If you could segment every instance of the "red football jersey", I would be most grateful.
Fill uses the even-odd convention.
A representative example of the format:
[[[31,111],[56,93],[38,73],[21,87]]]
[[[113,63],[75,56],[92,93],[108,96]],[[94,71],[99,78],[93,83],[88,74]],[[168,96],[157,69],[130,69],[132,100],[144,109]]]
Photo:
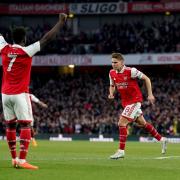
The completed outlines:
[[[110,85],[112,85],[116,86],[119,93],[120,93],[121,97],[122,106],[124,107],[131,104],[138,102],[142,102],[142,94],[141,92],[136,78],[137,78],[141,79],[143,74],[143,73],[139,71],[135,68],[132,68],[124,66],[122,70],[119,72],[115,70],[114,69],[110,70],[109,76],[110,80]]]
[[[26,47],[23,47],[19,45],[15,44],[11,45],[6,42],[2,36],[0,36],[0,49],[2,60],[3,73],[2,84],[2,93],[5,94],[11,95],[12,94],[19,94],[25,92],[29,92],[30,75],[31,69],[32,60],[32,56],[40,50],[40,45],[39,41],[33,44]]]

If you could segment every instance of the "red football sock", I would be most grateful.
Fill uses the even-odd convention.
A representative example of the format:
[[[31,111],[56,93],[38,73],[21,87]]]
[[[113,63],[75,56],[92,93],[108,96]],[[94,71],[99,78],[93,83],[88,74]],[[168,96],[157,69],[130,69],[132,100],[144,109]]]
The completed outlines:
[[[159,141],[160,141],[161,137],[162,137],[157,131],[154,127],[154,126],[149,123],[146,123],[145,128],[151,135]]]
[[[12,128],[6,128],[6,134],[7,140],[11,154],[12,158],[15,159],[16,157],[16,129]]]
[[[19,159],[26,159],[26,157],[28,150],[29,145],[31,138],[31,129],[29,128],[21,128],[20,133],[20,150]]]
[[[125,148],[126,141],[127,137],[127,127],[125,126],[120,126],[119,129],[119,149],[124,150]]]

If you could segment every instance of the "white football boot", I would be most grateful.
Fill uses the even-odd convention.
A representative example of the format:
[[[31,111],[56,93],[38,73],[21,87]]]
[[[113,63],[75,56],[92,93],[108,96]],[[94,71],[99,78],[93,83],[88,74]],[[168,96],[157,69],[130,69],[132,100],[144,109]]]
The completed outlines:
[[[162,145],[162,148],[161,153],[164,154],[166,153],[167,149],[167,143],[168,141],[166,137],[162,137],[160,141],[161,141]]]
[[[124,150],[122,150],[118,149],[116,153],[110,156],[110,159],[115,159],[124,158],[125,154]]]

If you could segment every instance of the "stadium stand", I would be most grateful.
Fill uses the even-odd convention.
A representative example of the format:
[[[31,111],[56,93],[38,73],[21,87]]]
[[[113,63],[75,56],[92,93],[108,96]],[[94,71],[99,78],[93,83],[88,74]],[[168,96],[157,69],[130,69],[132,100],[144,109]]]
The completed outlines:
[[[89,73],[76,73],[74,76],[70,75],[58,75],[55,77],[43,79],[42,76],[34,79],[33,84],[34,89],[33,93],[35,94],[49,105],[48,111],[38,107],[36,104],[33,104],[35,122],[35,126],[39,134],[40,133],[53,133],[74,134],[72,133],[81,134],[112,134],[118,132],[117,121],[118,114],[122,110],[117,95],[115,101],[107,101],[108,87],[109,83],[107,74]],[[156,103],[155,107],[150,106],[146,100],[146,96],[144,92],[144,96],[145,102],[143,103],[144,117],[150,122],[163,134],[168,135],[176,135],[180,133],[180,118],[179,114],[180,106],[180,94],[179,89],[180,85],[179,78],[176,74],[169,71],[166,75],[152,75],[152,79],[154,90],[154,94],[156,98]],[[143,130],[134,124],[129,127],[129,133],[132,135],[137,135],[144,134]],[[0,121],[0,131],[4,132],[5,127],[2,114],[1,116]],[[150,72],[153,72],[152,68]],[[1,111],[2,113],[2,106]]]
[[[76,134],[112,134],[118,132],[117,121],[118,114],[122,110],[117,95],[114,101],[107,101],[108,87],[108,71],[110,67],[101,73],[79,72],[72,75],[57,73],[57,67],[54,74],[48,73],[42,76],[43,68],[41,66],[32,81],[33,87],[33,93],[49,105],[48,111],[40,108],[33,104],[35,122],[35,126],[39,134],[51,133]],[[79,21],[79,28],[78,33],[74,33],[70,23],[61,33],[61,36],[57,36],[56,40],[49,44],[40,55],[55,54],[109,54],[113,51],[119,50],[122,54],[149,53],[159,53],[180,52],[180,17],[178,13],[174,13],[167,18],[163,13],[158,14],[138,15],[131,14],[121,15],[111,15],[89,16],[85,17],[77,16],[83,21]],[[146,100],[143,104],[144,117],[155,126],[159,132],[165,135],[180,135],[180,93],[179,70],[174,71],[171,64],[165,71],[163,66],[159,66],[157,71],[153,75],[154,67],[149,67],[145,72],[150,73],[153,82],[154,92],[156,99],[156,106],[152,108]],[[28,44],[34,42],[50,29],[51,25],[55,21],[55,16],[28,15],[24,16],[16,15],[1,15],[0,20],[0,31],[8,42],[11,42],[11,29],[18,24],[27,27],[28,37]],[[134,123],[129,128],[129,134],[134,135],[144,134],[143,130]],[[83,23],[87,21],[86,25],[88,25],[88,20],[92,20],[95,17],[100,22],[94,25],[95,28],[89,29]],[[3,114],[0,114],[0,133],[4,135],[5,129],[5,123],[3,119]],[[55,0],[35,0],[34,3],[59,3]],[[77,3],[77,0],[69,0],[67,1],[60,1],[66,3]],[[15,3],[16,1],[10,0],[2,1],[0,3]],[[87,0],[78,2],[99,2],[102,1]],[[19,3],[24,3],[33,2],[29,0],[25,1],[18,0]],[[136,2],[131,0],[125,0],[122,2]],[[112,21],[115,16],[117,20],[116,22]],[[0,103],[0,112],[2,111],[2,107]],[[161,2],[155,0],[152,2]],[[105,0],[102,2],[110,2]],[[144,100],[146,96],[144,92]],[[115,0],[113,2],[119,2]],[[164,0],[163,2],[169,2]]]
[[[94,32],[85,32],[81,31],[76,35],[73,34],[71,29],[69,28],[61,32],[61,36],[58,36],[56,40],[51,43],[41,54],[104,54],[108,54],[115,50],[120,49],[123,54],[140,53],[156,53],[171,52],[175,52],[179,51],[180,37],[179,31],[180,25],[180,19],[175,17],[172,21],[168,21],[164,20],[160,21],[154,21],[147,25],[143,22],[137,20],[133,22],[128,22],[117,24],[105,24]],[[50,29],[50,24],[45,24],[42,26],[38,25],[34,27],[28,26],[28,43],[34,42],[41,37],[46,31]],[[10,29],[14,27],[12,25],[11,28],[6,28],[0,27],[0,30],[7,40],[11,41]]]

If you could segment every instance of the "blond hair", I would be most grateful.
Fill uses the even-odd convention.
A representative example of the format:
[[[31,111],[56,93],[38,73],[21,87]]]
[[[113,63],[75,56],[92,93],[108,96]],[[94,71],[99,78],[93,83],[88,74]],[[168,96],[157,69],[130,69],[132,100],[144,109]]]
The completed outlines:
[[[124,58],[122,54],[120,53],[112,53],[112,58],[115,58],[119,60],[124,60]]]

